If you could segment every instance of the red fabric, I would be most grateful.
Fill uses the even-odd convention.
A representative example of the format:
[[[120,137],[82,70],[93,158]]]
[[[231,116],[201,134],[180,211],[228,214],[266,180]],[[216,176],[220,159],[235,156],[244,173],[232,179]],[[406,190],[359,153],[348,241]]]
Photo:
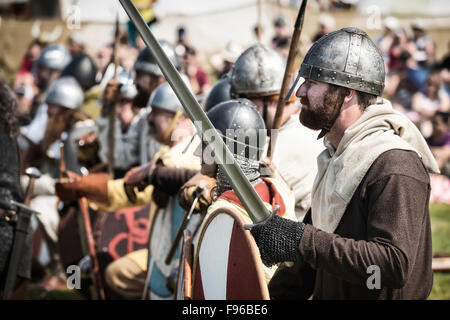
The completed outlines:
[[[254,187],[255,190],[260,197],[263,202],[269,203],[272,205],[272,209],[275,205],[279,205],[280,207],[276,215],[281,216],[285,215],[286,208],[285,204],[281,195],[278,191],[273,183],[263,177],[263,182],[256,185]],[[223,193],[218,199],[223,199],[231,202],[243,208],[244,207],[234,191],[232,190],[228,190]]]
[[[205,300],[202,281],[200,267],[198,262],[196,267],[195,274],[195,278],[193,286],[193,300]]]
[[[196,73],[195,76],[196,80],[199,85],[200,89],[204,86],[204,85],[209,84],[209,80],[208,76],[205,71],[200,68],[198,68]]]

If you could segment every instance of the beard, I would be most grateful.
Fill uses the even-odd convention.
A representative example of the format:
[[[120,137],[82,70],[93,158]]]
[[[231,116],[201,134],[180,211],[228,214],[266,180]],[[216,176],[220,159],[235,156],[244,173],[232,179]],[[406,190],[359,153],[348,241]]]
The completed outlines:
[[[336,90],[331,88],[324,94],[322,106],[318,103],[311,105],[307,97],[302,97],[301,102],[303,106],[300,113],[300,122],[309,129],[316,130],[320,130],[327,127],[330,129],[339,115],[345,97],[347,93],[346,90]]]
[[[45,131],[44,136],[41,142],[41,151],[45,154],[50,146],[52,144],[60,138],[62,132],[70,130],[75,123],[79,121],[83,121],[89,118],[88,116],[81,112],[76,110],[66,109],[60,113],[49,117],[47,123]]]
[[[151,93],[146,90],[138,90],[138,92],[134,99],[133,100],[133,106],[140,108],[144,108],[146,107]]]

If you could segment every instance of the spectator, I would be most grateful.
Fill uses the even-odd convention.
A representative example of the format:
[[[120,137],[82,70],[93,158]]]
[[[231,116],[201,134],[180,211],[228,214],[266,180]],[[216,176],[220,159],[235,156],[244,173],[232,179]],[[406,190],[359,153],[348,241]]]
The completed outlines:
[[[387,43],[380,42],[379,46],[381,46],[380,49],[382,52],[386,62],[390,70],[395,70],[399,68],[400,63],[400,57],[408,48],[408,37],[405,30],[400,27],[395,30],[394,35],[393,42],[392,42],[387,54],[387,57],[384,55],[383,48]]]
[[[199,62],[195,49],[189,46],[188,46],[185,53],[183,57],[184,66],[186,73],[188,76],[195,95],[203,95],[210,91],[210,82],[208,74],[204,71]]]
[[[72,57],[73,58],[74,58],[85,52],[85,43],[82,35],[78,32],[73,32],[70,36],[68,40],[68,49]]]
[[[34,86],[34,77],[32,72],[33,64],[38,58],[44,46],[38,39],[34,39],[29,45],[27,49],[26,53],[23,58],[19,69],[17,72],[14,83],[14,88],[17,88],[21,86],[30,87]]]
[[[426,82],[426,89],[422,92],[418,92],[414,95],[411,108],[419,114],[419,125],[421,130],[425,137],[431,136],[431,120],[437,111],[448,112],[450,108],[449,95],[443,90],[441,90],[442,86],[442,80],[439,73],[431,73]]]
[[[377,39],[376,43],[382,54],[385,61],[389,64],[389,58],[391,50],[394,46],[396,39],[398,42],[397,31],[401,27],[398,19],[392,16],[389,16],[384,19],[384,31],[382,35]]]
[[[284,18],[280,16],[274,22],[275,35],[272,39],[271,44],[272,48],[273,48],[280,53],[285,57],[287,57],[289,52],[291,37],[289,30],[288,30],[286,22]]]
[[[443,86],[445,91],[450,95],[450,40],[448,44],[448,49],[449,51],[445,56],[442,61],[440,65],[441,73],[441,77],[443,81]]]
[[[230,72],[233,65],[235,61],[243,51],[242,47],[237,42],[231,41],[227,43],[225,48],[222,52],[212,55],[210,59],[210,63],[214,71],[216,77],[219,79],[226,74]]]
[[[417,61],[427,61],[429,57],[430,51],[430,47],[433,43],[433,39],[428,35],[426,33],[426,29],[424,21],[420,19],[416,19],[411,23],[411,27],[413,34],[412,41],[416,44],[417,50],[415,53],[415,57]]]
[[[411,110],[412,100],[413,96],[418,90],[417,86],[411,80],[408,75],[407,61],[412,57],[408,51],[403,51],[398,58],[398,67],[392,70],[389,75],[388,75],[384,93],[391,99],[393,107],[402,112],[411,120],[415,122],[419,119],[417,113]]]
[[[187,39],[187,31],[185,27],[183,26],[179,26],[177,29],[177,40],[175,46],[176,53],[180,56],[182,56],[185,54],[186,50],[189,45]]]
[[[439,168],[444,175],[450,176],[450,162],[449,164],[450,156],[450,133],[449,120],[450,114],[447,112],[441,112],[437,111],[432,119],[432,133],[430,137],[426,139],[427,142],[438,164]]]
[[[317,33],[315,35],[312,40],[314,42],[321,38],[323,36],[335,30],[336,25],[335,20],[331,15],[325,14],[321,14],[318,19],[319,23],[319,29]]]

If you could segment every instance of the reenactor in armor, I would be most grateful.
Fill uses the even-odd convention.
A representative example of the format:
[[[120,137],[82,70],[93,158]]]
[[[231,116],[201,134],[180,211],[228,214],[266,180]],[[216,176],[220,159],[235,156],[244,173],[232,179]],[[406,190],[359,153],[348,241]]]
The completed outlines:
[[[103,90],[97,83],[96,78],[98,70],[97,67],[91,57],[85,53],[81,53],[76,57],[65,67],[61,73],[61,77],[68,76],[74,77],[78,82],[84,92],[84,99],[83,104],[80,110],[89,115],[92,119],[96,119],[100,115],[101,109],[97,102],[101,95]]]
[[[323,141],[317,141],[315,133],[299,123],[300,108],[293,95],[286,102],[280,129],[276,132],[272,132],[273,125],[283,78],[286,62],[284,58],[273,49],[260,44],[256,44],[244,51],[236,61],[230,76],[230,96],[250,99],[257,107],[265,122],[270,138],[275,134],[279,135],[273,152],[272,162],[281,176],[288,184],[294,192],[296,201],[296,217],[301,220],[310,206],[311,196],[311,189],[317,169],[316,160],[317,155],[323,150]],[[296,147],[292,148],[292,141],[298,141]]]
[[[239,98],[230,100],[220,103],[207,112],[207,116],[232,153],[235,161],[270,211],[277,205],[280,207],[276,214],[297,222],[294,209],[294,194],[283,180],[271,177],[263,177],[260,172],[262,158],[266,144],[266,126],[254,103],[246,99]],[[201,174],[216,180],[216,184],[211,191],[212,204],[206,210],[205,220],[214,212],[226,208],[235,212],[241,217],[245,223],[252,223],[251,219],[231,186],[224,173],[211,156],[208,149],[199,146],[194,154],[202,157]],[[265,278],[268,283],[276,268],[265,268]],[[195,251],[198,237],[205,225],[201,226],[194,241]]]
[[[298,105],[294,100],[294,96],[291,96],[285,106],[283,116],[281,128],[277,131],[278,139],[273,154],[272,163],[276,170],[294,192],[296,204],[295,208],[297,219],[301,220],[310,206],[311,196],[311,189],[317,169],[316,157],[323,148],[322,142],[317,140],[313,131],[300,124],[298,120],[300,110]],[[247,98],[255,104],[265,122],[266,128],[270,129],[273,125],[279,95],[282,83],[283,75],[280,71],[285,69],[285,59],[274,50],[258,43],[244,51],[234,64],[229,80],[230,90],[230,96],[236,98]],[[186,209],[192,201],[192,192],[200,181],[209,181],[199,174],[184,186],[179,200]],[[299,147],[292,148],[292,141],[299,141]],[[210,197],[201,200],[209,201]]]
[[[275,299],[316,299],[426,299],[431,291],[433,278],[432,267],[431,232],[428,203],[430,194],[429,173],[439,172],[438,167],[422,135],[412,122],[393,109],[389,101],[381,98],[385,81],[384,63],[380,51],[364,31],[356,28],[344,28],[322,37],[310,48],[301,65],[297,80],[302,76],[305,80],[296,92],[303,105],[299,121],[310,129],[321,131],[326,149],[317,157],[318,171],[313,187],[311,208],[302,222],[295,222],[273,215],[252,227],[251,231],[260,250],[262,260],[267,266],[284,261],[297,261],[292,268],[280,267],[269,284],[270,296]]]
[[[147,117],[150,133],[161,145],[161,149],[148,164],[128,172],[124,179],[109,180],[105,183],[98,183],[87,175],[73,182],[57,184],[57,193],[63,201],[69,201],[75,197],[84,196],[94,201],[99,211],[109,212],[122,208],[140,206],[151,203],[150,210],[154,210],[155,214],[150,235],[150,257],[148,249],[137,250],[111,263],[106,270],[106,281],[109,287],[122,297],[139,299],[147,285],[150,299],[173,299],[173,292],[167,287],[166,280],[176,267],[178,260],[176,254],[168,265],[164,261],[173,240],[172,230],[176,230],[179,226],[184,211],[178,204],[177,193],[181,186],[185,182],[200,170],[200,159],[194,156],[193,152],[197,144],[189,144],[194,134],[194,128],[190,119],[183,113],[181,104],[167,82],[159,85],[152,94],[148,104],[151,111]],[[147,284],[146,277],[149,267],[152,271]],[[194,218],[191,228],[197,223]]]
[[[19,145],[22,152],[33,152],[31,148],[39,143],[43,137],[44,131],[48,117],[47,114],[47,105],[44,101],[49,87],[60,75],[61,71],[68,65],[71,60],[71,56],[64,46],[59,44],[57,45],[50,45],[43,50],[35,63],[33,71],[36,80],[36,84],[40,91],[35,97],[28,118],[24,123],[28,124],[21,126],[21,137],[19,140]]]
[[[44,131],[44,136],[39,146],[41,153],[37,163],[43,175],[35,183],[34,196],[31,201],[31,208],[43,213],[38,218],[43,231],[45,240],[41,245],[48,246],[47,250],[40,248],[40,253],[50,252],[49,256],[40,254],[38,263],[44,268],[49,265],[52,269],[52,273],[57,273],[57,277],[64,279],[64,274],[60,268],[55,246],[58,241],[58,227],[60,218],[57,209],[58,198],[55,194],[55,180],[60,178],[60,169],[61,143],[64,143],[63,155],[65,159],[65,164],[67,169],[78,174],[82,174],[82,167],[78,160],[77,149],[77,140],[87,133],[95,130],[95,122],[80,110],[84,97],[84,92],[74,77],[66,76],[55,81],[48,90],[45,102],[47,106],[48,121]]]

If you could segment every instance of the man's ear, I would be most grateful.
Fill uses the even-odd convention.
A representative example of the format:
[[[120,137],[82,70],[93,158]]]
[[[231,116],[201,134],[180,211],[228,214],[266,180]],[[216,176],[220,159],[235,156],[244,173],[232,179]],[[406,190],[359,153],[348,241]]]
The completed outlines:
[[[349,89],[349,90],[348,94],[344,97],[344,103],[346,104],[352,101],[352,99],[357,99],[356,91],[353,89]]]

